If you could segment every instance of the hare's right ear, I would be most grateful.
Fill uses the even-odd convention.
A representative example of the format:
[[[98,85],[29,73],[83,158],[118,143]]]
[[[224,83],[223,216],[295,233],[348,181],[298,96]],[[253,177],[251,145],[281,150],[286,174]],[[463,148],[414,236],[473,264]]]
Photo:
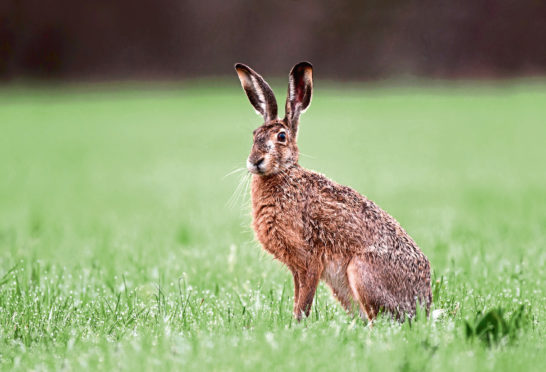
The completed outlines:
[[[288,96],[286,102],[286,119],[295,134],[297,132],[300,113],[304,113],[310,104],[312,95],[313,85],[313,77],[312,79],[313,70],[312,65],[308,62],[300,62],[293,67],[289,75],[289,79]]]
[[[277,119],[277,103],[273,91],[263,78],[249,67],[239,63],[234,66],[239,77],[241,84],[256,112],[264,117],[265,122]]]

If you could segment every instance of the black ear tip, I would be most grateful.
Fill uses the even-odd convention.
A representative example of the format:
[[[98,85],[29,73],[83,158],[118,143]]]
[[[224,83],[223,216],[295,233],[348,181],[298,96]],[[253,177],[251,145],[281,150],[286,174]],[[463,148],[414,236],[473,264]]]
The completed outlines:
[[[235,69],[238,70],[247,70],[248,72],[248,66],[245,65],[241,63],[236,63],[234,66]]]
[[[296,73],[296,72],[300,73],[304,71],[310,69],[312,72],[313,68],[313,67],[311,63],[306,61],[304,61],[297,64],[292,68],[291,73]]]

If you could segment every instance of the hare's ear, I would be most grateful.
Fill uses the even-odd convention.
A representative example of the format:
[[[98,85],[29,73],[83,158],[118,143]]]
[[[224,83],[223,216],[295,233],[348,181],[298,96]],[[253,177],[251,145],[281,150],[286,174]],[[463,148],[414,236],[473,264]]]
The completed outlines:
[[[241,82],[241,84],[256,112],[264,117],[265,122],[277,119],[277,103],[273,91],[263,78],[249,67],[243,64],[237,63],[235,68]]]
[[[288,94],[286,104],[286,119],[296,134],[300,114],[304,112],[309,106],[311,101],[313,84],[312,77],[312,65],[308,62],[301,62],[293,67],[289,75],[289,79]]]

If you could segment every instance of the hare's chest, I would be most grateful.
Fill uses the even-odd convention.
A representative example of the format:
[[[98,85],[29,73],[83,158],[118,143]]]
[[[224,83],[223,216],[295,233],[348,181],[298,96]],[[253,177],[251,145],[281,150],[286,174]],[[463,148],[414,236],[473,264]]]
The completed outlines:
[[[301,217],[291,205],[279,205],[279,203],[271,200],[263,201],[257,203],[253,203],[253,220],[252,225],[257,238],[265,250],[272,254],[277,258],[284,262],[290,261],[291,257],[297,255],[301,255],[298,251],[303,248],[303,226]]]
[[[280,206],[276,203],[260,203],[253,206],[253,227],[260,241],[264,243],[268,240],[279,240],[285,243],[290,243],[299,244],[302,236],[302,217],[286,206]]]

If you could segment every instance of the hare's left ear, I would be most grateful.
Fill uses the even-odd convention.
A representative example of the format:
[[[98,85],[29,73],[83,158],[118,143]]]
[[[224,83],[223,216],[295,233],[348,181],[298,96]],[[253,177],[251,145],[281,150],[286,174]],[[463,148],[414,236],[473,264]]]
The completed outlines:
[[[304,112],[309,106],[311,101],[313,84],[312,77],[312,65],[308,62],[301,62],[293,67],[289,75],[289,84],[285,112],[286,110],[286,119],[295,134],[296,133],[300,114]]]
[[[249,67],[238,62],[235,66],[236,71],[240,80],[242,86],[245,91],[250,102],[255,109],[257,113],[263,116],[265,121],[266,122],[277,119],[277,104],[276,99],[272,90],[265,80],[257,73]]]

